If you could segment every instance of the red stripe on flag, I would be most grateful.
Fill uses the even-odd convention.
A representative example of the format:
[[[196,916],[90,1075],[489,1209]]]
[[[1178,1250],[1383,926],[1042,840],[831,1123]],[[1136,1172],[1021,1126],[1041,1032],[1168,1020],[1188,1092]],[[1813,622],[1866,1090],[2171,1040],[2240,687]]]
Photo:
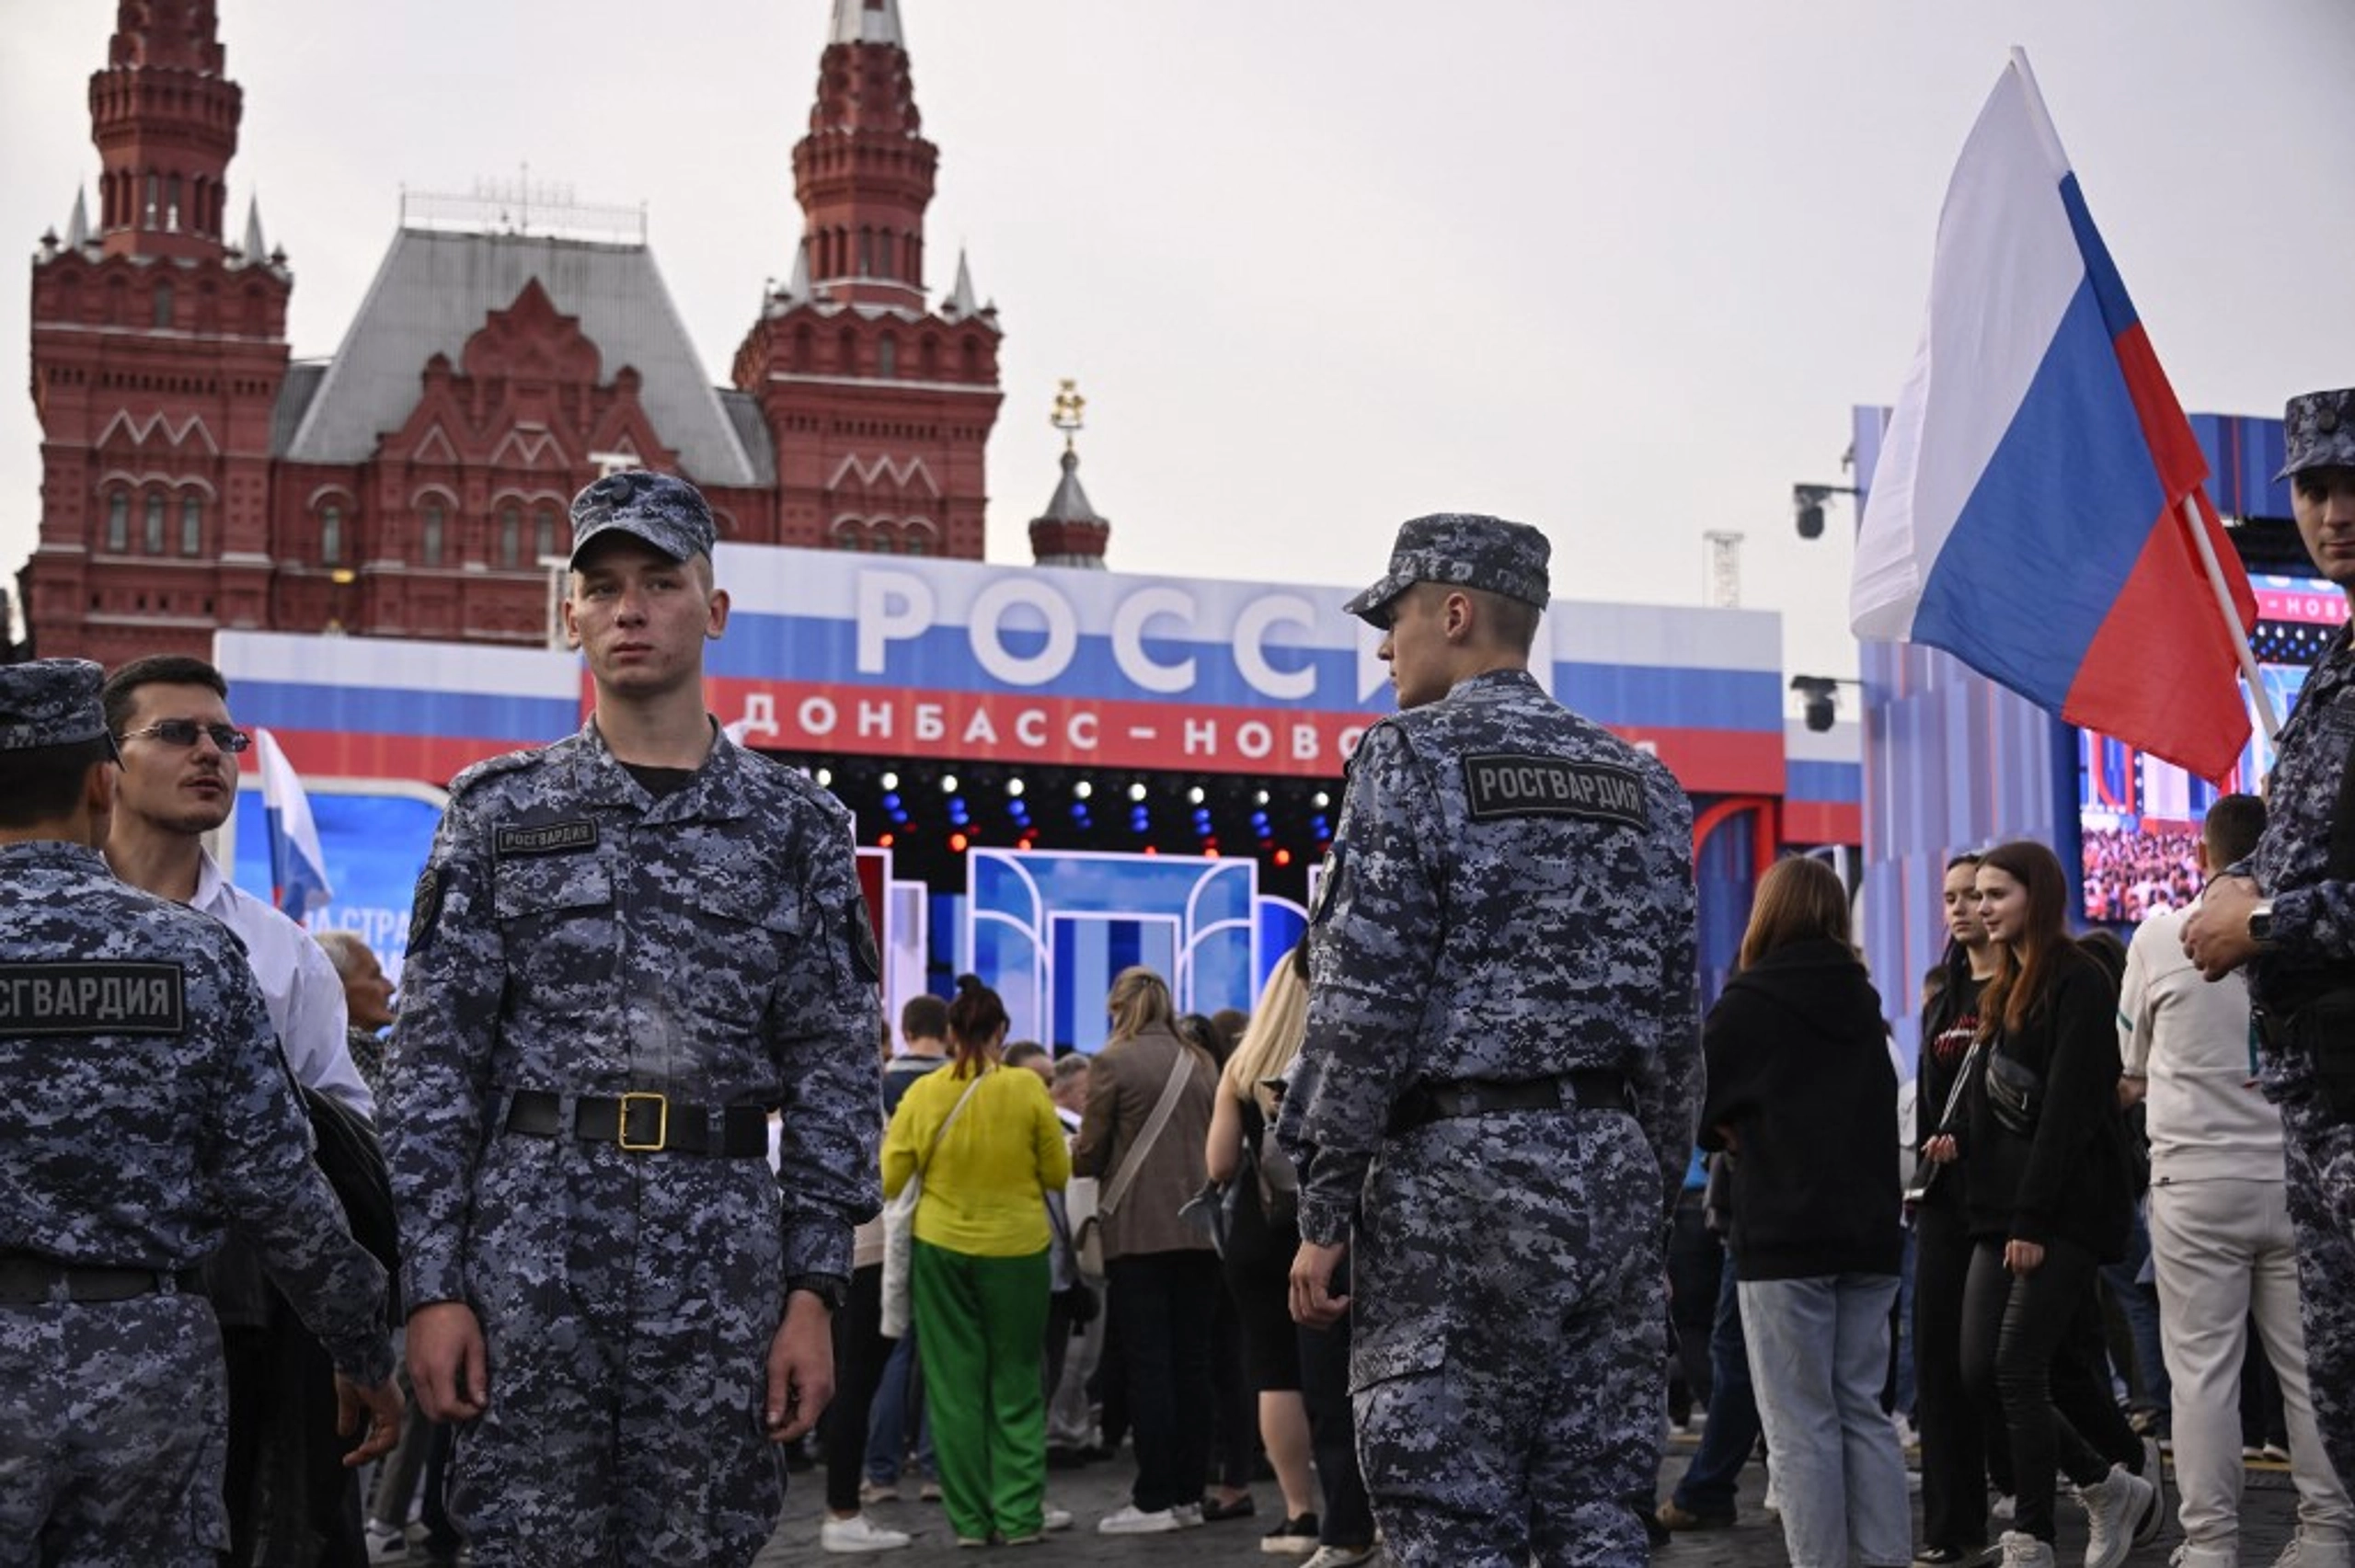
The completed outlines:
[[[2199,510],[2246,632],[2255,626],[2257,615],[2255,594],[2203,486],[2210,475],[2206,460],[2140,322],[2117,338],[2114,344],[2129,394],[2133,403],[2162,485],[2172,502],[2197,494]],[[2206,603],[2214,600],[2194,553],[2191,557]]]
[[[2220,784],[2235,766],[2251,729],[2238,681],[2235,654],[2189,534],[2172,503],[2156,519],[2133,569],[2087,649],[2062,711],[2065,721],[2116,737]]]

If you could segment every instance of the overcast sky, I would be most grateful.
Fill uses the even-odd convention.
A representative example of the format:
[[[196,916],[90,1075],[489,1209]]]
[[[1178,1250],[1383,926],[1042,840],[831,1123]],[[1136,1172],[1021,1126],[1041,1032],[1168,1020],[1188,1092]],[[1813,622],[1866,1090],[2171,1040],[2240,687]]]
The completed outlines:
[[[945,292],[961,245],[1004,326],[1004,407],[990,450],[989,558],[1028,560],[1026,523],[1052,493],[1060,439],[1046,423],[1058,376],[1075,376],[1089,401],[1083,475],[1121,571],[1357,585],[1376,576],[1396,521],[1430,509],[1488,509],[1546,529],[1562,597],[1702,602],[1706,531],[1744,532],[1742,602],[1783,611],[1791,669],[1847,670],[1845,502],[1825,541],[1802,545],[1789,522],[1792,481],[1842,482],[1851,405],[1893,399],[1917,338],[1938,207],[1959,144],[2015,43],[2027,47],[2075,171],[2166,369],[2191,410],[2277,415],[2289,393],[2355,382],[2355,5],[2349,0],[1990,0],[1937,6],[1881,0],[901,0],[919,105],[942,159],[928,225],[929,284]],[[787,275],[799,227],[788,157],[810,111],[828,0],[220,0],[220,33],[247,108],[231,180],[235,233],[252,192],[295,272],[290,334],[298,359],[331,355],[394,234],[400,190],[465,191],[480,177],[563,181],[584,201],[647,205],[654,251],[712,380],[723,381],[768,278]],[[0,204],[21,257],[95,184],[86,93],[115,20],[109,0],[0,0]],[[21,376],[0,406],[0,566],[12,572],[36,537],[40,436]],[[26,282],[0,289],[0,341],[27,351]]]

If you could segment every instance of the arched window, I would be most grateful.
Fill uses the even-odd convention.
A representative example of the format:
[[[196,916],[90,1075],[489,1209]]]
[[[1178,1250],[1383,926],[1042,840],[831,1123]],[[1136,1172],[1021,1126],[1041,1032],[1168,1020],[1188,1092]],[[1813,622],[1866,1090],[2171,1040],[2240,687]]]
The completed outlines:
[[[144,546],[146,554],[159,555],[165,553],[166,510],[166,498],[161,492],[153,492],[146,498],[144,512]]]
[[[814,332],[805,324],[796,328],[792,342],[792,361],[795,371],[806,372],[814,369]]]
[[[121,555],[128,552],[128,523],[130,498],[128,491],[118,489],[109,497],[106,546],[108,553]]]
[[[340,563],[343,552],[343,514],[339,505],[331,501],[323,506],[320,512],[319,561],[325,565],[333,566]]]
[[[181,503],[179,553],[186,557],[197,557],[202,554],[202,500],[193,493],[183,496]]]
[[[885,229],[877,232],[874,254],[874,270],[876,275],[886,278],[893,276],[893,257],[895,237],[891,231]]]
[[[895,335],[886,332],[879,338],[877,346],[877,374],[883,379],[895,379],[899,373],[898,361],[899,344]]]
[[[845,326],[838,333],[837,350],[837,371],[844,374],[856,374],[858,369],[857,355],[857,339],[855,331]]]
[[[874,235],[871,227],[863,227],[858,231],[857,274],[862,277],[869,275],[872,271],[874,254]]]
[[[428,501],[420,509],[420,564],[430,567],[439,567],[442,561],[445,519],[445,508],[438,501]]]
[[[159,281],[153,291],[153,326],[157,328],[168,328],[173,325],[174,306],[174,292],[169,282]]]
[[[160,194],[160,180],[156,174],[150,172],[145,176],[145,198],[142,227],[154,228],[157,223]]]
[[[552,507],[541,506],[535,512],[534,544],[536,560],[546,560],[557,555],[557,522],[556,512]]]
[[[499,562],[501,568],[513,569],[520,566],[521,547],[521,509],[511,504],[501,509],[499,517]]]
[[[923,556],[931,554],[929,541],[926,535],[917,531],[912,530],[903,536],[902,543],[902,553],[909,555]]]
[[[167,178],[165,214],[165,227],[168,230],[177,231],[180,225],[182,186],[181,177],[176,174]]]

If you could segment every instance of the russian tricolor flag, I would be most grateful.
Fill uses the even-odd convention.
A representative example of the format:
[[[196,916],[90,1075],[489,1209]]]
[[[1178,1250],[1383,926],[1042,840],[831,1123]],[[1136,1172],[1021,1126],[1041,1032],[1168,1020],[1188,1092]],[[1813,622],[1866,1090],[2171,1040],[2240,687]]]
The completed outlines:
[[[301,921],[312,911],[325,907],[332,897],[320,842],[304,789],[277,741],[267,728],[255,730],[270,842],[274,904],[289,917]]]
[[[1924,336],[1887,433],[1859,534],[1851,606],[1855,635],[1936,646],[2069,722],[2123,739],[2215,781],[2231,773],[2250,733],[2222,600],[2228,593],[2243,629],[2255,625],[2256,601],[2203,489],[2207,466],[2091,217],[2023,56],[2016,51],[1963,148],[1941,213]],[[2226,586],[2220,592],[2205,572],[2186,509],[2209,538]]]

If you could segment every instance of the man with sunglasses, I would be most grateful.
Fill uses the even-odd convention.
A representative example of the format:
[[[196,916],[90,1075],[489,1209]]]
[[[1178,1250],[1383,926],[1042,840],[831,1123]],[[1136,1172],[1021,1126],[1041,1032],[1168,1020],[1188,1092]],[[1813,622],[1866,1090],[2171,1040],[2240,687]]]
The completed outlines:
[[[104,682],[103,711],[121,758],[105,855],[122,881],[213,917],[239,936],[262,993],[270,1023],[294,1080],[373,1120],[374,1104],[350,1055],[344,991],[329,958],[304,929],[263,899],[234,886],[204,847],[202,836],[223,825],[236,807],[238,757],[251,742],[230,720],[225,677],[203,659],[157,655],[121,666]],[[314,1371],[326,1354],[265,1281],[252,1251],[233,1240],[205,1266],[205,1287],[220,1317],[229,1369],[230,1411],[227,1486],[234,1565],[250,1562],[258,1542],[315,1534],[334,1544],[323,1562],[365,1562],[355,1480],[343,1471],[330,1408],[316,1394]],[[273,1482],[259,1487],[257,1472],[267,1465]]]
[[[354,1462],[388,1450],[398,1428],[381,1266],[349,1237],[330,1190],[309,1161],[302,1110],[276,1058],[261,996],[236,943],[213,921],[122,885],[98,856],[119,776],[98,696],[99,667],[75,659],[0,667],[0,1103],[6,1104],[6,1182],[0,1182],[0,1561],[209,1568],[229,1539],[221,1496],[224,1414],[215,1314],[194,1288],[196,1267],[234,1221],[330,1345],[341,1377],[319,1389],[355,1425],[363,1407],[372,1419]]]

